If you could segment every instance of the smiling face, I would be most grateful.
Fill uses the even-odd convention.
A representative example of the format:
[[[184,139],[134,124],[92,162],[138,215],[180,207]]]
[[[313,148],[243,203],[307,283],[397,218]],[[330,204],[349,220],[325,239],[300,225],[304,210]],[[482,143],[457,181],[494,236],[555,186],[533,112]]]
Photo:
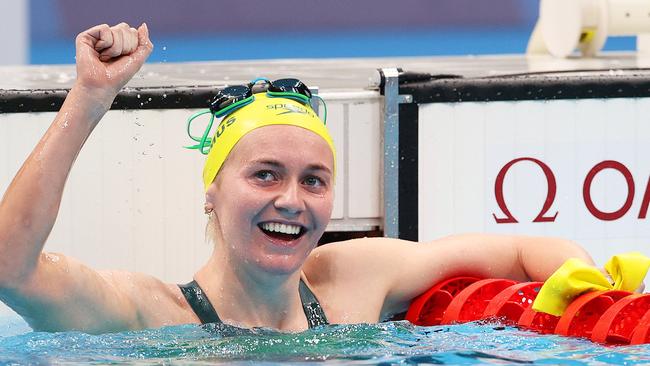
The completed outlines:
[[[215,180],[206,191],[206,206],[213,209],[215,216],[214,234],[219,250],[226,251],[228,259],[236,261],[237,265],[261,270],[268,273],[289,274],[298,271],[323,233],[329,221],[333,204],[333,181],[334,159],[328,144],[320,137],[304,128],[282,125],[276,125],[259,128],[250,132],[239,141],[226,160]]]

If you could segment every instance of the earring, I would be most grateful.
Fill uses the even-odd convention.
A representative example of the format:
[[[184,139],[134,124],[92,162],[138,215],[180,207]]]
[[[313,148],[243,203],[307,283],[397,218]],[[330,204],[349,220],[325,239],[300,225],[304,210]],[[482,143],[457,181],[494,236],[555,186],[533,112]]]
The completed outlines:
[[[204,213],[209,216],[213,213],[213,209],[206,206],[205,208],[204,206]]]

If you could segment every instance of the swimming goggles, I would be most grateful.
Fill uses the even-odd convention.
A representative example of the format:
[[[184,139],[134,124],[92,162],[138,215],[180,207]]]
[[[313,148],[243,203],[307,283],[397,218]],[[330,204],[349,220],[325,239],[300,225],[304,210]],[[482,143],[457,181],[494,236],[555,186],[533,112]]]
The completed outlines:
[[[245,106],[251,103],[255,100],[255,94],[264,92],[270,97],[276,97],[292,99],[306,105],[311,105],[311,99],[315,97],[324,105],[324,124],[327,117],[327,110],[324,101],[318,95],[313,95],[307,86],[299,80],[294,78],[287,78],[271,81],[266,78],[257,78],[245,85],[239,85],[229,86],[219,91],[211,101],[209,109],[202,110],[195,113],[188,118],[187,125],[187,132],[189,137],[198,143],[185,148],[199,150],[202,154],[207,155],[213,143],[209,137],[215,118],[219,118],[224,117]],[[201,136],[195,136],[191,134],[191,126],[193,121],[197,118],[208,113],[211,115],[209,122],[204,132]]]

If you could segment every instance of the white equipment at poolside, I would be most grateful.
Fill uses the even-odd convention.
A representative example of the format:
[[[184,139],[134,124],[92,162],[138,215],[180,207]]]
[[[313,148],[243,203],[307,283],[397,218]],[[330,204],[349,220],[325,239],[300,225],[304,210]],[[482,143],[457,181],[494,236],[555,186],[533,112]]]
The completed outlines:
[[[540,0],[539,18],[529,41],[527,52],[529,55],[540,54],[550,54],[556,57],[564,58],[570,56],[578,48],[582,57],[593,57],[603,48],[608,36],[637,36],[637,51],[642,52],[650,52],[650,0]]]

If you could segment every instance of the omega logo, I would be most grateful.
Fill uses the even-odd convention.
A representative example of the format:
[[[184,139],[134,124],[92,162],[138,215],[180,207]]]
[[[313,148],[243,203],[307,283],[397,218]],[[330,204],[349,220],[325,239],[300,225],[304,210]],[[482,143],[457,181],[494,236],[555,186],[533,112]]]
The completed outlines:
[[[625,215],[631,208],[635,194],[635,183],[632,175],[629,169],[623,164],[617,161],[611,160],[606,160],[597,164],[587,173],[583,185],[583,200],[588,211],[596,218],[605,221],[611,221],[619,219]],[[515,164],[524,161],[532,162],[541,168],[547,182],[547,193],[546,198],[539,213],[532,222],[554,222],[558,215],[559,211],[549,216],[548,212],[553,204],[556,195],[557,187],[555,176],[551,168],[546,164],[540,160],[530,157],[523,157],[512,160],[502,167],[497,176],[495,182],[495,196],[498,205],[504,217],[499,218],[495,213],[492,214],[497,224],[510,223],[518,223],[518,220],[510,212],[505,201],[503,190],[503,184],[508,170]],[[599,173],[606,169],[613,169],[620,173],[625,179],[627,186],[627,196],[625,201],[619,209],[612,212],[605,212],[596,207],[591,196],[591,186],[594,179]],[[641,207],[638,214],[638,219],[645,219],[647,215],[650,202],[650,179],[649,177],[643,197]]]

